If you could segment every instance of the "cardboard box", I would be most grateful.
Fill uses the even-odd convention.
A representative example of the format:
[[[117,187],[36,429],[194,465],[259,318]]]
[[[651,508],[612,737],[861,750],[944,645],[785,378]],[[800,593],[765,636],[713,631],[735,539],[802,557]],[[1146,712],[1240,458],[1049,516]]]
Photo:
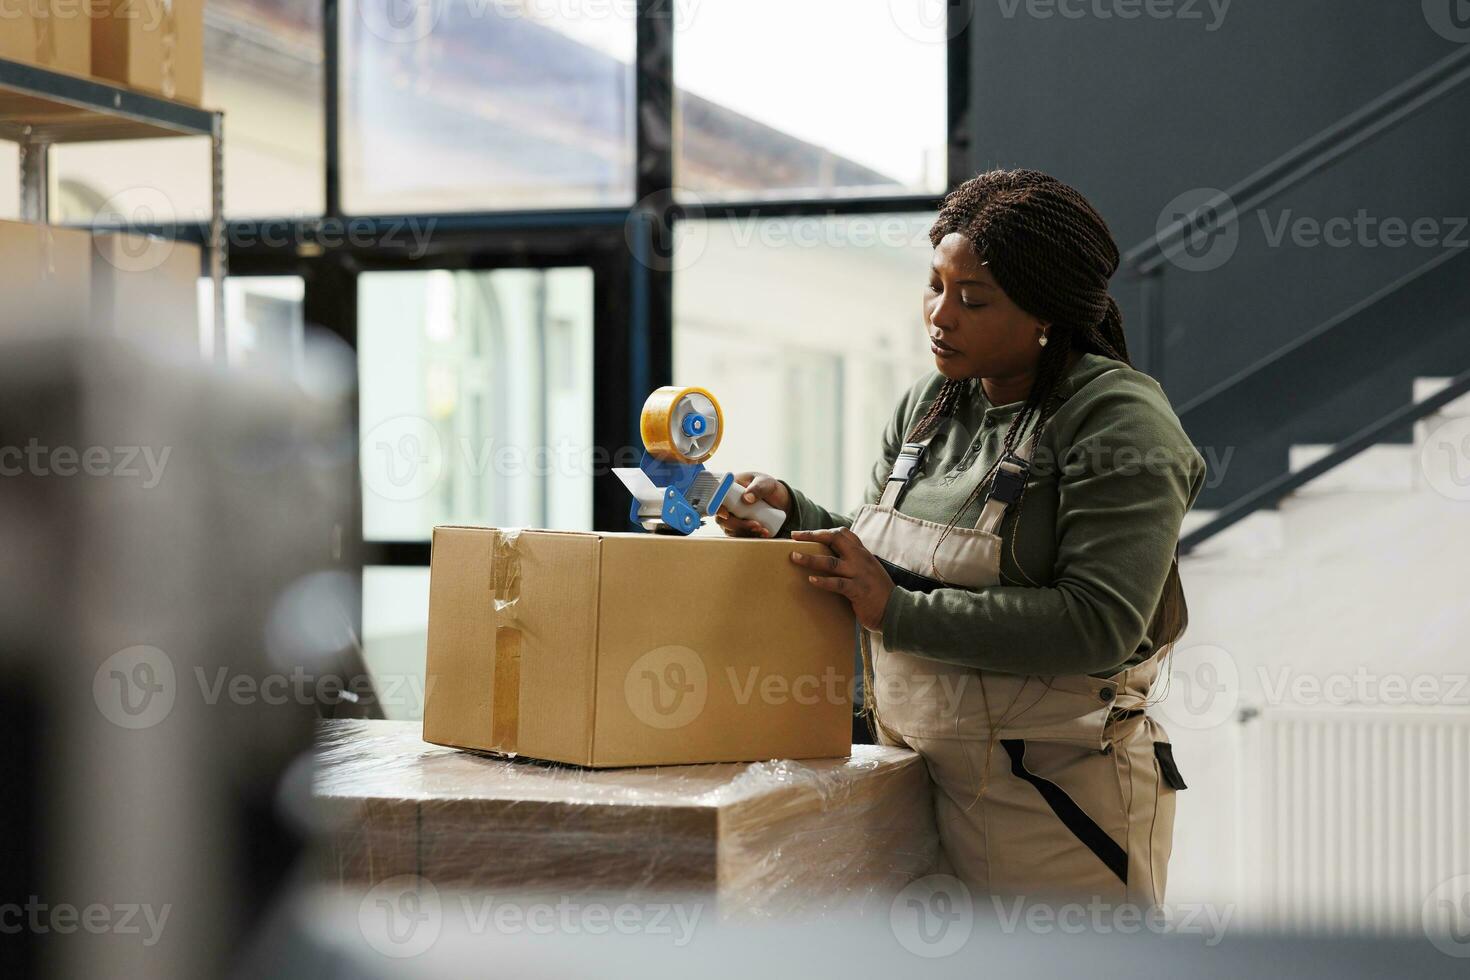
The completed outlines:
[[[847,756],[850,746],[855,628],[849,605],[842,597],[813,588],[788,555],[794,549],[827,554],[823,546],[792,541],[440,527],[433,529],[424,736],[429,742],[597,767]]]
[[[0,332],[8,336],[80,332],[88,329],[90,319],[91,237],[89,231],[20,222],[0,221],[0,280],[6,297],[4,314],[0,314]]]
[[[713,897],[722,916],[824,913],[893,893],[932,869],[938,850],[929,778],[921,757],[905,748],[854,745],[851,758],[594,771],[459,752],[425,743],[414,722],[326,721],[319,730],[313,795],[330,828],[322,861],[327,879],[351,887],[371,887],[401,875],[417,875],[440,887],[477,888],[519,894],[615,894],[624,902],[673,892]]]
[[[197,105],[202,101],[203,73],[203,0],[90,0],[93,6],[91,68],[96,77],[180,102]]]
[[[0,58],[36,65],[52,70],[87,76],[91,71],[92,28],[87,5],[92,0],[3,0],[0,4]]]
[[[202,249],[191,243],[128,233],[100,233],[93,237],[91,306],[93,327],[116,336],[153,341],[198,349],[199,343],[198,280],[201,274]]]

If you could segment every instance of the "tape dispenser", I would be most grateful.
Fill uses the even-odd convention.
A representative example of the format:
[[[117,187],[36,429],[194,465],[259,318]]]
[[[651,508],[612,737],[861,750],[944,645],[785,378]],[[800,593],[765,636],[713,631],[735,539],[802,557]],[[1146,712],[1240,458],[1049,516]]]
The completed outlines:
[[[645,452],[638,468],[614,468],[614,472],[634,497],[630,512],[631,523],[653,532],[691,534],[724,505],[737,517],[754,520],[775,534],[787,517],[784,512],[761,501],[749,505],[742,500],[746,488],[735,482],[733,473],[712,472],[703,465],[720,445],[724,426],[723,414],[716,398],[704,388],[667,386],[655,390],[646,400],[639,420]]]

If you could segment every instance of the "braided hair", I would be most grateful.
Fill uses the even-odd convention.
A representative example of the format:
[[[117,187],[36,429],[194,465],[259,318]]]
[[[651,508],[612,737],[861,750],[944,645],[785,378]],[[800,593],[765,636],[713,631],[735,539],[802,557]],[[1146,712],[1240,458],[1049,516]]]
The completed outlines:
[[[1051,326],[1031,392],[1007,435],[1006,451],[1014,449],[1018,437],[1032,417],[1044,423],[1057,384],[1062,378],[1072,350],[1095,353],[1130,364],[1120,310],[1108,292],[1108,283],[1119,266],[1119,252],[1105,221],[1078,191],[1043,173],[1028,170],[997,170],[975,176],[948,195],[929,234],[935,248],[948,234],[962,234],[987,266],[999,286],[1017,306]],[[907,436],[910,442],[924,437],[952,414],[969,382],[949,379]]]
[[[1077,190],[1042,172],[1021,169],[989,171],[971,178],[946,196],[929,236],[936,248],[945,237],[957,233],[965,237],[1006,295],[1022,310],[1051,325],[1032,388],[1007,430],[999,459],[1016,450],[1029,425],[1033,452],[1057,403],[1056,395],[1073,351],[1097,354],[1131,365],[1119,307],[1107,288],[1120,263],[1119,251],[1105,220]],[[1188,615],[1175,562],[1148,633],[1158,649],[1173,643],[1183,631]],[[968,379],[946,380],[933,401],[910,429],[906,441],[922,440],[953,415],[970,384]],[[990,474],[986,474],[950,524],[988,488]]]

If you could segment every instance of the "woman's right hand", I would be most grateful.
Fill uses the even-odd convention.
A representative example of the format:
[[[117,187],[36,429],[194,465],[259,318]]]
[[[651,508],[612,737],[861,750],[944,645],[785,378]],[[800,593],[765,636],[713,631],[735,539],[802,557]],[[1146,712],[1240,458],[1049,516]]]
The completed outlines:
[[[745,487],[744,502],[751,503],[762,501],[789,515],[792,504],[791,496],[784,484],[769,475],[756,472],[735,473],[735,482]],[[756,521],[739,518],[732,514],[726,506],[722,505],[716,515],[716,520],[727,536],[771,538],[773,533]]]

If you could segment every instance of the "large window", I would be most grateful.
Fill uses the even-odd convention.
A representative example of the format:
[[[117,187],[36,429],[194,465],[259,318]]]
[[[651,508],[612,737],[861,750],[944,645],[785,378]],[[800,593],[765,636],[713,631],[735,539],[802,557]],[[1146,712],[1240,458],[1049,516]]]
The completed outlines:
[[[814,2],[807,0],[702,0],[673,5],[678,17],[674,51],[678,117],[675,183],[705,199],[924,193],[942,192],[946,177],[946,3],[902,2]]]
[[[206,9],[204,105],[225,111],[225,209],[232,216],[293,216],[322,214],[324,206],[324,145],[322,4],[317,0],[208,0]]]
[[[305,355],[306,333],[303,313],[304,281],[298,276],[231,277],[225,281],[226,362],[232,366],[302,378]],[[207,357],[213,357],[212,294],[210,281],[206,277],[199,284],[201,346]]]
[[[293,217],[321,215],[324,205],[323,49],[320,3],[300,0],[210,0],[206,8],[203,106],[225,111],[224,206],[228,217]],[[210,210],[209,143],[203,138],[58,145],[51,152],[56,181],[52,210],[55,221],[90,223],[102,209],[115,221],[118,216],[146,224],[205,221]]]
[[[363,608],[362,637],[364,658],[384,714],[389,720],[419,720],[423,712],[429,582],[427,568],[401,567],[367,567],[363,574]]]
[[[359,372],[364,536],[370,540],[425,541],[436,524],[466,523],[582,529],[591,527],[592,434],[592,275],[586,268],[542,270],[384,272],[363,274],[359,281]]]
[[[437,0],[425,4],[398,0],[345,0],[342,26],[343,200],[347,212],[463,211],[629,204],[633,195],[633,79],[634,27],[631,2],[549,3],[532,0]]]
[[[224,350],[217,350],[208,282],[201,284],[201,346],[220,361],[303,376],[318,328],[357,357],[364,538],[369,563],[425,563],[431,527],[446,522],[624,530],[627,497],[606,471],[639,443],[638,409],[651,388],[670,381],[711,386],[729,411],[720,468],[773,470],[835,508],[861,501],[893,401],[929,365],[916,320],[929,247],[923,232],[969,141],[947,131],[967,76],[963,7],[938,0],[668,0],[338,0],[211,0],[206,9],[204,105],[224,110],[225,216],[229,221]],[[190,138],[52,147],[51,204],[54,220],[180,226],[192,237],[211,211],[208,140]],[[17,181],[0,185],[0,218],[17,211]],[[301,220],[264,231],[250,222],[265,216]],[[15,147],[0,143],[0,168],[16,169]]]
[[[930,366],[919,323],[931,217],[968,142],[947,130],[965,107],[947,105],[968,58],[959,6],[938,0],[668,0],[337,0],[210,0],[206,14],[206,104],[225,109],[225,213],[231,224],[222,353],[206,314],[201,342],[228,363],[310,376],[317,346],[356,353],[362,544],[342,560],[363,562],[364,650],[378,676],[421,674],[431,528],[444,523],[626,531],[629,497],[607,468],[637,458],[639,408],[652,388],[670,382],[706,385],[718,394],[729,420],[716,467],[773,471],[837,510],[861,502],[895,399]],[[147,224],[202,221],[210,210],[207,145],[203,139],[56,148],[52,169],[55,216],[83,222],[99,212]],[[261,216],[306,219],[269,237],[247,222]],[[0,209],[15,210],[15,181],[0,192]],[[416,717],[413,705],[389,709],[393,717]]]
[[[676,253],[681,265],[675,280],[675,380],[703,385],[717,393],[728,421],[717,460],[721,469],[755,469],[782,477],[830,508],[848,510],[861,502],[879,451],[881,434],[901,393],[933,365],[925,344],[920,307],[931,251],[926,234],[933,215],[867,215],[838,218],[729,219],[685,222],[680,227]]]

